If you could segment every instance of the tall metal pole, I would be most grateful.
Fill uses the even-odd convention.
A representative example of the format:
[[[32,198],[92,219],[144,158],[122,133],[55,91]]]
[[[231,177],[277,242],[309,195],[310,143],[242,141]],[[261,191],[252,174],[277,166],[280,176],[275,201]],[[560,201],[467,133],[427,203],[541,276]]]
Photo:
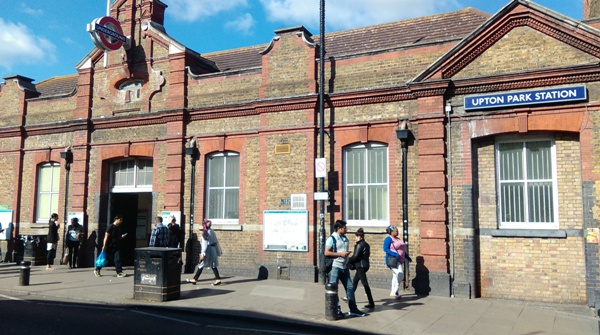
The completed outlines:
[[[403,215],[403,240],[406,246],[406,253],[409,254],[408,226],[408,186],[407,159],[408,139],[402,141],[402,193]],[[404,281],[405,289],[408,288],[408,262],[405,258],[404,271]]]
[[[325,0],[320,0],[320,31],[319,54],[319,158],[325,158],[324,131],[324,124],[325,120],[324,115],[324,79],[325,73],[324,69],[325,45]],[[320,220],[318,253],[320,262],[319,281],[325,285],[325,275],[323,271],[325,242],[325,229],[324,225],[325,217],[325,204],[324,200],[320,200],[320,205],[319,220]],[[324,178],[320,178],[319,192],[325,192],[325,182]]]
[[[190,141],[189,147],[185,149],[185,153],[190,156],[191,167],[190,190],[190,207],[189,230],[188,237],[186,247],[186,262],[185,273],[193,273],[194,269],[193,258],[193,240],[194,218],[195,184],[195,172],[196,162],[198,158],[198,150],[195,143],[195,138]]]

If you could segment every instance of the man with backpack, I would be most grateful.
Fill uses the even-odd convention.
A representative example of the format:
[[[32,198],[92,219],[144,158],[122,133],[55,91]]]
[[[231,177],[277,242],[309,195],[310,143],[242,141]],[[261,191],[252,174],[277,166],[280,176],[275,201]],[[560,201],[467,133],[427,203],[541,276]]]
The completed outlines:
[[[347,266],[349,254],[349,241],[345,235],[347,231],[346,222],[342,220],[337,220],[334,225],[335,232],[327,239],[324,252],[324,257],[336,257],[333,262],[331,271],[329,272],[328,277],[329,283],[337,284],[339,279],[344,287],[346,294],[350,311],[347,316],[360,317],[367,315],[359,310],[356,304],[352,279],[350,275],[350,271]]]

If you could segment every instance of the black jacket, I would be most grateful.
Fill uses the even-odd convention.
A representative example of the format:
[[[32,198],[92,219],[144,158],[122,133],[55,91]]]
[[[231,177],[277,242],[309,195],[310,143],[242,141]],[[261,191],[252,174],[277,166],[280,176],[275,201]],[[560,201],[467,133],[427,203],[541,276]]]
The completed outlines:
[[[363,268],[367,271],[370,266],[369,260],[370,254],[370,245],[364,240],[360,240],[362,241],[357,242],[355,246],[353,255],[349,259],[348,263],[350,264],[354,263],[356,269]]]

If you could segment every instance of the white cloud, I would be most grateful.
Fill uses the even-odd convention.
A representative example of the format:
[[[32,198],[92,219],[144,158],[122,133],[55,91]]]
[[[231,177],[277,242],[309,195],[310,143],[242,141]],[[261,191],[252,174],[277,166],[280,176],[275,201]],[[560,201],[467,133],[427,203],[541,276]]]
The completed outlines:
[[[243,15],[232,21],[227,22],[225,25],[226,28],[235,30],[243,34],[247,35],[251,33],[251,29],[255,26],[256,22],[251,14],[247,13]]]
[[[339,30],[355,28],[409,18],[418,17],[461,8],[457,0],[448,0],[442,1],[434,0],[326,0],[325,19],[327,27],[334,30]],[[320,14],[319,1],[293,0],[260,0],[265,9],[269,20],[277,22],[284,22],[289,26],[300,24],[305,26],[318,27]]]
[[[25,4],[21,3],[21,11],[26,14],[33,16],[39,16],[43,15],[43,10],[39,9],[34,9],[30,7]]]
[[[56,46],[46,39],[35,35],[25,26],[20,23],[7,22],[0,18],[0,45],[11,46],[0,48],[0,66],[10,71],[15,64],[51,64],[56,62]]]
[[[167,13],[177,19],[189,22],[210,17],[229,10],[242,7],[247,7],[247,0],[206,0],[202,1],[194,0],[173,0],[168,2],[169,9],[168,7]]]

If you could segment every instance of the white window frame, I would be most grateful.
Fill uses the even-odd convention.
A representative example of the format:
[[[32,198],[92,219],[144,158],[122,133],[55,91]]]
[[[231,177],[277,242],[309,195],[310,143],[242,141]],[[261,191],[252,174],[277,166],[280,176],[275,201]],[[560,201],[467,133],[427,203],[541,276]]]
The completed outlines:
[[[240,154],[232,151],[226,151],[224,152],[219,152],[207,155],[206,158],[206,174],[205,197],[205,206],[206,216],[211,220],[213,224],[230,225],[235,225],[239,224],[240,192],[240,170],[239,167],[237,173],[238,182],[238,186],[227,186],[228,178],[226,174],[227,170],[227,157],[231,157],[238,156],[238,168],[240,163]],[[238,192],[238,199],[237,208],[238,218],[221,218],[210,217],[213,215],[210,211],[209,203],[210,201],[210,192],[217,190],[235,190],[236,188]],[[223,185],[217,186],[211,186],[210,183],[211,173],[215,173],[217,171],[211,171],[211,167],[210,160],[216,157],[225,157],[224,165],[223,171],[218,171],[223,173],[222,180],[223,178]],[[226,207],[226,196],[223,201],[223,205],[221,215],[223,215]]]
[[[36,205],[36,223],[48,223],[52,213],[58,213],[58,207],[60,187],[60,164],[55,162],[50,162],[39,165],[37,171],[37,191],[36,198],[37,196]],[[43,170],[49,169],[50,173],[50,190],[42,190],[42,185],[44,181],[42,178]],[[40,213],[42,207],[41,204],[43,195],[49,195],[48,201],[49,201],[47,213]],[[54,197],[56,201],[52,201]],[[58,181],[53,179],[58,178]]]
[[[343,216],[349,226],[374,227],[387,227],[390,223],[390,185],[389,170],[389,147],[385,144],[370,142],[369,143],[352,145],[345,147],[343,151],[344,168],[343,197]],[[386,162],[381,165],[385,166],[385,182],[377,183],[369,183],[367,178],[369,174],[368,151],[374,148],[385,148]],[[369,188],[372,186],[382,186],[385,185],[387,193],[386,196],[385,210],[386,219],[369,219],[371,212],[369,205]],[[358,149],[364,149],[365,153],[364,172],[364,182],[361,183],[349,184],[349,172],[348,151]],[[349,187],[357,187],[364,186],[365,200],[364,204],[366,213],[364,219],[357,220],[351,219],[349,214],[350,206],[349,201],[350,196]]]
[[[556,147],[554,138],[550,137],[508,137],[498,139],[495,144],[496,167],[497,209],[497,217],[499,229],[547,229],[552,230],[559,229],[559,224],[557,170]],[[530,222],[529,213],[530,202],[527,185],[533,181],[551,183],[552,187],[552,207],[553,222]],[[529,179],[527,175],[527,159],[526,144],[534,142],[550,142],[550,150],[551,178],[547,179]],[[523,216],[526,219],[522,222],[503,222],[503,202],[502,185],[505,183],[524,183],[523,190],[524,203]],[[501,180],[501,162],[500,145],[507,143],[521,143],[523,148],[522,155],[522,178],[513,180]]]
[[[131,193],[152,192],[153,168],[153,160],[146,158],[138,158],[136,159],[129,159],[117,161],[111,164],[111,189],[112,193]],[[150,171],[144,171],[144,173],[150,173],[150,184],[140,184],[140,176],[141,162],[150,163],[150,166],[146,165],[142,168],[150,168]],[[132,174],[132,182],[122,184],[117,182],[120,174]],[[122,172],[116,168],[123,164],[132,164],[133,172]]]

